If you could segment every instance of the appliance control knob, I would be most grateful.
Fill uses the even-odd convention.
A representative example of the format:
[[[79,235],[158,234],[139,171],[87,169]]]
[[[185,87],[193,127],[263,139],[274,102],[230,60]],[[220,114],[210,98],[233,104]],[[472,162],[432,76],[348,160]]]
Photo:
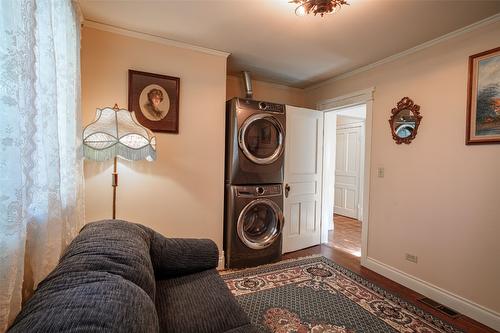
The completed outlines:
[[[260,195],[264,194],[265,191],[263,187],[257,187],[256,190],[257,194]]]
[[[267,106],[267,103],[264,102],[260,102],[259,105],[259,109],[264,110],[266,110]]]

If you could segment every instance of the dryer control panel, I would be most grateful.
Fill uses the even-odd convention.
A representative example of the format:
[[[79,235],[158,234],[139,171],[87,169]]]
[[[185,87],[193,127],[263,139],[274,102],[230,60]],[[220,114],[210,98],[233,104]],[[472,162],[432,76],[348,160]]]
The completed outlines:
[[[237,190],[237,195],[243,197],[250,197],[271,196],[282,195],[282,187],[281,183],[276,185],[254,185],[238,186],[236,190]]]
[[[284,104],[280,104],[262,101],[258,101],[249,99],[240,99],[242,98],[238,99],[240,108],[241,107],[250,108],[263,111],[284,114],[285,112],[285,106]]]

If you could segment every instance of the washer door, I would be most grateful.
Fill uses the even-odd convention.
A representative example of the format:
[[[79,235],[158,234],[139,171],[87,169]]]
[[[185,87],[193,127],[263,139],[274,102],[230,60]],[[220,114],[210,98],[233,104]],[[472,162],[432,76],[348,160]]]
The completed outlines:
[[[283,225],[283,215],[281,210],[277,204],[267,199],[257,199],[250,202],[240,213],[237,223],[237,232],[240,239],[247,247],[254,249],[263,249],[275,242],[282,231]]]
[[[270,114],[260,113],[251,116],[244,122],[239,131],[239,144],[240,148],[248,159],[257,164],[270,164],[276,161],[284,151],[284,129],[278,120]]]

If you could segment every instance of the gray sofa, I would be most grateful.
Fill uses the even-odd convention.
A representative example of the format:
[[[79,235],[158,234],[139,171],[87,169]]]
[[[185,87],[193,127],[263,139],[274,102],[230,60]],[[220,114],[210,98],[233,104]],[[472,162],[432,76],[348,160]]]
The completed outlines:
[[[216,271],[218,252],[216,245],[210,240],[184,239],[169,239],[144,226],[118,220],[108,220],[87,224],[69,246],[55,269],[39,285],[35,293],[25,305],[8,332],[184,332],[232,332],[256,332],[248,318]]]

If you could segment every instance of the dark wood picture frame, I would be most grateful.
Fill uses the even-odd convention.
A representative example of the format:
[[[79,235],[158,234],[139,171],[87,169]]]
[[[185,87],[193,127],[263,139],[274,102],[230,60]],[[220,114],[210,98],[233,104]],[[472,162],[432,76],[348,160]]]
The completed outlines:
[[[479,90],[478,83],[478,69],[480,61],[496,58],[495,61],[500,61],[500,46],[493,49],[469,56],[468,67],[467,107],[466,134],[466,145],[489,144],[496,144],[500,143],[500,134],[484,134],[478,133],[477,127],[479,122],[482,127],[487,127],[482,131],[487,133],[488,127],[492,127],[494,131],[500,132],[500,75],[495,76],[496,82],[496,96],[488,99],[488,95],[493,94],[495,88]],[[479,119],[477,114],[478,108],[478,100],[481,105],[482,111]],[[488,109],[488,105],[491,110],[485,112],[485,108]]]
[[[128,105],[129,111],[134,111],[137,119],[142,125],[155,132],[164,132],[177,134],[179,131],[179,104],[180,78],[164,75],[133,70],[129,70]]]

